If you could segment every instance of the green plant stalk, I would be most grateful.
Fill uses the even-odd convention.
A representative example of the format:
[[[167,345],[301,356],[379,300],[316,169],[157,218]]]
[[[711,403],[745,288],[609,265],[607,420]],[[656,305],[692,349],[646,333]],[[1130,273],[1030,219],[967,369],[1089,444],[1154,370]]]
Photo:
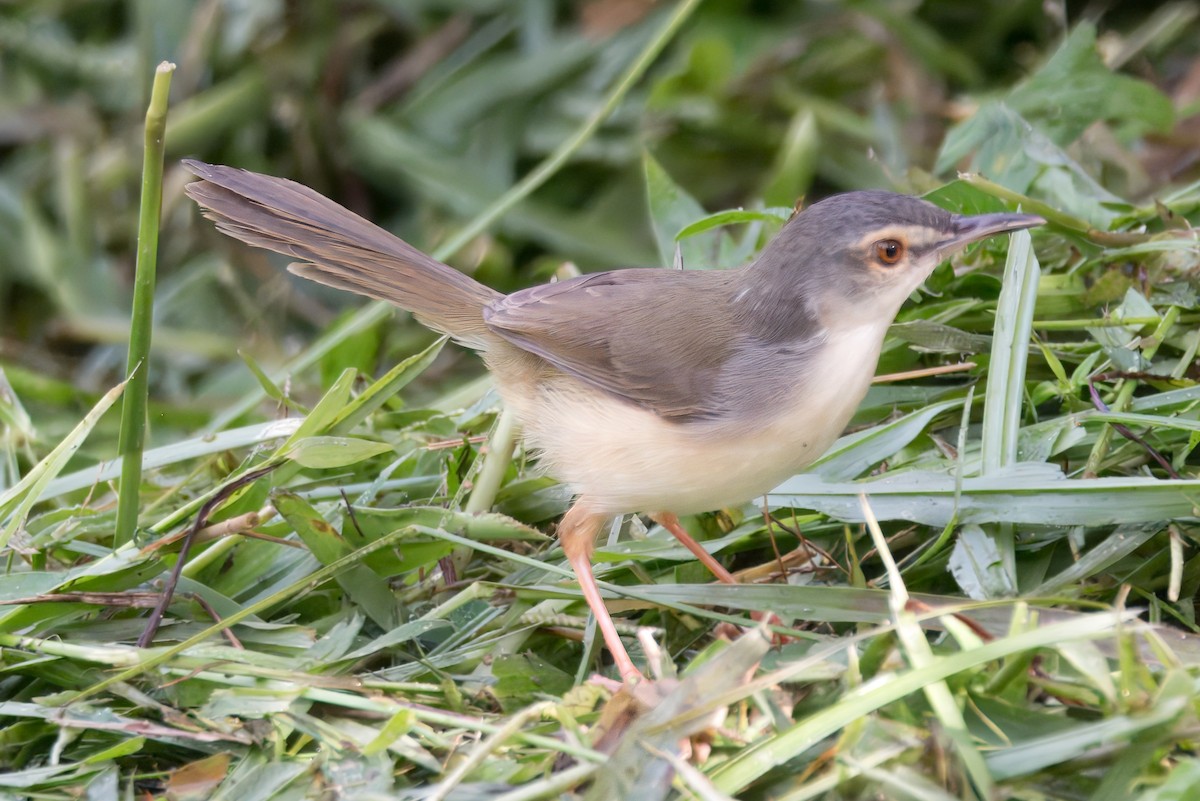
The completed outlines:
[[[964,461],[963,456],[966,452],[971,410],[973,406],[975,391],[975,386],[970,386],[964,401],[957,442],[957,454],[955,468],[956,490],[961,493],[962,480],[964,471]],[[942,550],[953,535],[958,526],[956,514],[947,523],[935,542],[919,555],[917,559],[905,568],[905,572],[910,571],[936,557]]]
[[[992,473],[1016,461],[1024,394],[1024,381],[1040,270],[1027,232],[1018,232],[1011,237],[1000,297],[997,305],[992,357],[984,401],[983,437],[980,444],[981,474]]]
[[[1100,231],[1081,218],[1068,214],[1045,203],[1016,192],[976,174],[966,173],[959,176],[960,180],[970,184],[995,197],[1020,206],[1022,211],[1039,215],[1046,219],[1050,224],[1071,230],[1086,237],[1096,243],[1107,247],[1132,245],[1147,241],[1153,237],[1149,234],[1134,233],[1115,231]]]
[[[860,759],[853,758],[846,754],[840,754],[835,765],[828,770],[807,778],[794,789],[785,795],[776,796],[777,801],[810,801],[814,799],[825,798],[840,786],[862,775],[867,775],[874,769],[902,756],[906,750],[902,747],[892,745],[873,749]]]
[[[1111,425],[1104,425],[1099,432],[1084,468],[1083,477],[1097,477],[1103,461],[1106,457],[1110,448],[1114,430]],[[1146,361],[1152,360],[1159,346],[1169,331],[1177,322],[1180,314],[1180,308],[1172,305],[1164,314],[1152,336],[1154,341],[1143,349],[1143,354]],[[1119,386],[1116,398],[1110,406],[1110,411],[1118,413],[1123,412],[1128,408],[1138,384],[1137,380],[1123,379]]]
[[[489,437],[487,450],[481,456],[483,463],[464,509],[467,513],[476,514],[488,511],[493,505],[514,452],[519,431],[515,416],[511,409],[503,408]],[[461,546],[456,548],[451,557],[455,571],[460,575],[466,568],[473,554],[473,549]]]
[[[511,409],[505,408],[500,415],[488,443],[488,449],[484,457],[484,463],[464,510],[469,513],[481,513],[490,509],[501,486],[507,465],[512,456],[519,431],[515,416]]]
[[[170,82],[176,65],[164,61],[156,70],[144,130],[144,158],[139,216],[138,247],[126,372],[129,380],[123,399],[119,443],[122,465],[114,548],[132,540],[137,523],[149,385],[148,366],[152,335],[154,291],[161,207],[165,133]]]
[[[540,187],[561,168],[598,129],[617,107],[697,7],[701,0],[682,0],[665,24],[646,46],[607,95],[603,104],[585,120],[575,132],[520,181],[510,188],[455,235],[432,253],[433,257],[443,261],[460,249],[505,213]],[[350,336],[384,320],[392,313],[394,307],[384,302],[376,302],[368,305],[346,319],[343,325],[321,337],[302,353],[271,376],[273,382],[280,383],[289,376],[310,368]],[[212,420],[208,430],[211,434],[252,409],[262,396],[262,389],[257,387]]]
[[[1181,379],[1185,374],[1196,358],[1198,350],[1200,352],[1200,332],[1195,332],[1191,338],[1183,354],[1180,356],[1175,368],[1171,372],[1170,377],[1175,380]],[[1188,325],[1194,325],[1191,321],[1180,320],[1181,324]]]
[[[572,767],[554,772],[542,779],[522,786],[494,797],[494,801],[536,801],[543,798],[564,798],[567,791],[580,785],[598,771],[600,766],[593,764],[579,764]]]
[[[415,718],[423,722],[457,729],[469,727],[484,734],[493,735],[501,731],[503,726],[461,713],[444,711],[414,704],[410,705],[388,699],[369,697],[340,690],[318,687],[301,687],[302,696],[320,703],[382,714],[392,714],[399,707],[411,710]],[[601,764],[606,761],[606,757],[585,746],[548,736],[522,730],[512,732],[512,737],[534,746],[569,755],[581,760]]]
[[[1099,431],[1095,442],[1087,460],[1083,474],[1083,478],[1094,478],[1098,476],[1101,464],[1109,452],[1114,431],[1111,425],[1103,425]],[[1118,413],[1126,410],[1139,382],[1132,380],[1122,379],[1115,399],[1109,406],[1110,410]]]
[[[1161,322],[1159,317],[1135,317],[1125,318],[1112,317],[1090,319],[1086,318],[1051,320],[1035,320],[1032,324],[1033,329],[1045,331],[1081,331],[1092,328],[1155,325]]]

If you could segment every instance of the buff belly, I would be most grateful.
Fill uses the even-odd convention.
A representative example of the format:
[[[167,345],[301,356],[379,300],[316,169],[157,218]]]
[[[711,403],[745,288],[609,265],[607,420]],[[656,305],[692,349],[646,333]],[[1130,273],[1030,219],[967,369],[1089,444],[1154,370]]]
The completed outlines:
[[[611,514],[668,511],[678,514],[692,514],[743,503],[761,496],[820,457],[839,436],[865,394],[874,372],[883,333],[873,324],[848,332],[821,350],[811,374],[821,379],[798,381],[779,408],[753,422],[724,420],[677,423],[665,420],[647,410],[591,388],[557,371],[525,376],[523,388],[501,381],[500,391],[521,421],[528,447],[539,455],[541,469],[567,484],[591,512]]]

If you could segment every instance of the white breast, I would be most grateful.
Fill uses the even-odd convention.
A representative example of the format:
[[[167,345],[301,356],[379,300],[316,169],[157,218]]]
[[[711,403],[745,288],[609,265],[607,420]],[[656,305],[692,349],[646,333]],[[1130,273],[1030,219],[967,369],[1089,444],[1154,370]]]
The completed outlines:
[[[866,392],[875,369],[887,322],[874,321],[838,332],[820,352],[811,375],[821,378],[806,381],[783,406],[754,426],[740,426],[731,431],[712,423],[670,423],[650,412],[564,378],[545,388],[537,402],[501,384],[501,391],[522,422],[528,446],[540,453],[543,469],[568,484],[589,507],[602,513],[649,512],[697,513],[743,503],[763,494],[818,458],[841,433]]]

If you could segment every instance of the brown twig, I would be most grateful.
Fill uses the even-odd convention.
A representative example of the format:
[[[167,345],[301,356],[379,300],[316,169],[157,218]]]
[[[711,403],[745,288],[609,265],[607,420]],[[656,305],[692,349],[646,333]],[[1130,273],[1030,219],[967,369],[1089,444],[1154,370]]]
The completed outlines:
[[[1109,372],[1095,375],[1088,378],[1089,393],[1095,406],[1099,411],[1106,412],[1111,411],[1107,404],[1103,401],[1096,387],[1094,382],[1116,379],[1125,379],[1144,380],[1148,378],[1154,378],[1161,379],[1162,377],[1140,372]],[[1111,422],[1112,428],[1127,439],[1141,446],[1168,474],[1172,479],[1182,479],[1181,475],[1175,470],[1168,460],[1143,438],[1123,424]]]
[[[207,523],[209,517],[216,508],[240,488],[266,475],[276,468],[279,464],[272,464],[265,467],[250,471],[232,481],[218,490],[200,509],[193,525],[182,541],[177,560],[163,589],[161,600],[151,615],[144,630],[137,643],[138,647],[147,648],[153,641],[166,610],[173,598],[175,589],[192,545],[197,535]]]
[[[222,618],[210,604],[200,595],[196,593],[191,593],[190,597],[212,618],[214,622],[220,622]],[[244,646],[233,632],[231,628],[225,627],[221,632],[235,649],[245,650]]]
[[[955,364],[938,366],[876,376],[872,379],[872,383],[885,383],[911,379],[941,375],[967,371],[974,369],[977,365],[973,362],[963,362]]]

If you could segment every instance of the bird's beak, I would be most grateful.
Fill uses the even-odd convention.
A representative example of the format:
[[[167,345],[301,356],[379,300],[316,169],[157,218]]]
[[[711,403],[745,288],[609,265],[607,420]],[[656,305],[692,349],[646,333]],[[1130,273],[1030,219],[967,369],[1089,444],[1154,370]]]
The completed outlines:
[[[990,213],[977,215],[953,215],[952,220],[952,230],[938,246],[938,250],[944,254],[951,252],[972,243],[996,234],[1005,233],[1046,224],[1046,219],[1036,215],[1013,213]]]

